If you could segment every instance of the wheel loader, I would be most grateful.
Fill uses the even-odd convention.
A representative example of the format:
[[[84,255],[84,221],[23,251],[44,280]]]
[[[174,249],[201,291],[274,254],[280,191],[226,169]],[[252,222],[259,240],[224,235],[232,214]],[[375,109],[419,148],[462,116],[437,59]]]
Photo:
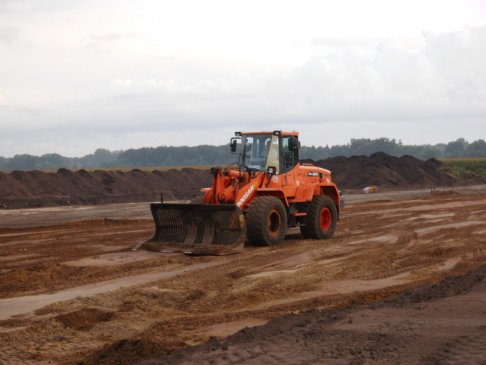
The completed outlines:
[[[331,171],[309,164],[299,162],[299,132],[269,131],[260,132],[236,132],[230,141],[230,151],[238,156],[237,162],[224,167],[215,167],[211,169],[213,186],[201,189],[203,196],[203,204],[152,203],[150,207],[155,224],[155,233],[153,238],[140,247],[159,247],[162,252],[168,247],[182,247],[182,252],[195,253],[213,249],[225,248],[240,249],[246,241],[254,245],[270,246],[280,243],[284,238],[288,228],[299,227],[303,237],[313,239],[326,239],[332,237],[339,217],[341,205],[340,191],[332,180]]]

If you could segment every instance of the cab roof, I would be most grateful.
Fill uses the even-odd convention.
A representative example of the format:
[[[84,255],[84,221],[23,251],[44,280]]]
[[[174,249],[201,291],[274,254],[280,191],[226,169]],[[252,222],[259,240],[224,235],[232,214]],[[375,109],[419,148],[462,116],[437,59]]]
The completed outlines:
[[[283,136],[291,136],[298,137],[299,133],[299,132],[294,131],[290,132],[286,131],[253,131],[251,132],[235,132],[235,135],[247,135],[262,134],[266,134],[270,135],[275,134],[279,134]]]

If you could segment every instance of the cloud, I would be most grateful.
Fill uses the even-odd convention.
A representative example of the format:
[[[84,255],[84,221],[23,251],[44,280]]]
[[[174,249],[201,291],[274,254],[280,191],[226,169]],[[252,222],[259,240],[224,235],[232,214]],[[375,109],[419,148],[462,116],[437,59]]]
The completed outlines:
[[[8,105],[8,102],[6,96],[4,96],[1,92],[0,94],[0,106],[4,106]]]
[[[227,78],[203,79],[180,82],[174,79],[114,79],[113,84],[125,98],[124,107],[151,104],[162,116],[171,109],[171,119],[190,115],[204,121],[207,113],[217,120],[232,119],[245,119],[249,121],[272,119],[290,120],[294,118],[309,123],[322,123],[340,121],[412,121],[432,119],[486,117],[486,49],[486,26],[435,35],[424,35],[424,46],[420,49],[409,49],[399,42],[391,40],[380,41],[375,47],[350,45],[316,56],[303,65],[286,71],[260,75],[242,74]]]
[[[330,36],[324,37],[314,38],[310,40],[310,43],[318,47],[334,47],[340,49],[344,47],[363,46],[369,46],[373,47],[380,42],[384,40],[384,38],[370,38],[372,37],[364,38],[351,37],[349,38],[339,38]]]
[[[486,117],[486,73],[484,65],[486,61],[486,27],[464,29],[459,32],[442,33],[436,36],[425,36],[425,48],[410,50],[399,42],[390,40],[382,42],[372,49],[358,46],[344,47],[316,57],[301,67],[294,69],[286,75],[276,75],[273,80],[269,80],[265,88],[259,88],[261,98],[278,109],[305,120],[314,120],[318,122],[356,120],[368,121],[373,120],[391,121],[396,120],[413,120],[440,118],[453,118]]]
[[[484,66],[486,63],[486,27],[479,27],[475,28],[467,28],[458,32],[444,33],[436,35],[425,34],[427,41],[427,46],[425,53],[434,65],[442,77],[446,82],[444,86],[444,91],[448,96],[451,101],[458,102],[473,103],[478,105],[486,103],[486,69]]]
[[[86,2],[83,0],[72,2],[60,2],[56,0],[45,0],[41,1],[33,0],[0,0],[0,12],[4,14],[6,13],[13,14],[39,13],[43,12],[62,11],[79,7],[82,3]]]
[[[86,44],[86,49],[90,50],[99,51],[101,50],[109,52],[119,47],[128,51],[130,46],[137,46],[144,40],[142,35],[134,32],[111,32],[102,34],[92,35],[87,45]]]
[[[0,76],[11,84],[1,85],[0,107],[0,155],[25,152],[43,153],[56,151],[73,155],[87,153],[98,147],[117,149],[150,145],[177,144],[224,143],[232,130],[265,129],[300,129],[306,134],[303,144],[328,144],[345,143],[351,138],[384,136],[403,139],[405,143],[443,142],[462,136],[471,139],[485,137],[486,127],[486,27],[469,27],[453,32],[424,32],[421,38],[412,42],[395,38],[345,38],[337,36],[310,37],[298,43],[289,42],[291,52],[309,54],[305,61],[297,64],[255,65],[199,57],[189,54],[166,51],[162,46],[149,48],[150,38],[145,34],[107,27],[65,38],[77,40],[81,44],[88,42],[111,51],[94,55],[82,47],[45,48],[40,46],[22,50],[22,57],[10,54],[10,67],[0,70]],[[53,40],[64,46],[62,32],[52,32]],[[9,33],[0,28],[0,40],[7,41],[2,35]],[[50,38],[41,38],[49,46]]]
[[[7,27],[0,27],[0,42],[3,42],[9,44],[13,44],[16,40],[18,36],[19,30],[19,28],[10,26],[5,26]]]
[[[91,37],[92,40],[98,42],[111,42],[116,41],[138,37],[138,35],[139,34],[131,32],[133,33],[109,33],[101,35],[95,35]]]

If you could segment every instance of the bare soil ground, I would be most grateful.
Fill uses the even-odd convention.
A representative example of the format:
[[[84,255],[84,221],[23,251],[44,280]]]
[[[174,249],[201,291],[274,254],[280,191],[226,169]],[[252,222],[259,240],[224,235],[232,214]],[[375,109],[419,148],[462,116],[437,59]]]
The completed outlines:
[[[143,365],[170,364],[198,364],[202,363],[223,364],[231,363],[300,364],[360,364],[364,363],[393,364],[486,364],[486,264],[475,271],[458,277],[449,277],[434,285],[427,284],[415,289],[407,291],[380,304],[362,305],[335,311],[321,311],[313,310],[272,320],[264,326],[243,330],[223,340],[218,341],[214,339],[202,345],[182,349],[166,357],[144,361]]]
[[[480,278],[486,259],[486,188],[476,188],[468,191],[394,195],[392,200],[381,194],[378,201],[351,202],[344,210],[334,239],[325,241],[302,240],[299,235],[290,235],[281,246],[266,248],[247,247],[242,254],[220,257],[188,257],[178,254],[161,254],[130,251],[131,247],[151,236],[153,227],[147,213],[136,209],[132,220],[124,205],[99,206],[111,219],[106,219],[94,209],[80,219],[75,207],[68,213],[46,209],[32,212],[31,227],[13,214],[3,214],[0,233],[0,364],[129,364],[144,361],[159,363],[262,363],[336,363],[485,363],[486,357],[484,348],[486,323],[485,288],[481,279],[466,281],[445,278],[475,272],[471,277]],[[430,285],[444,279],[460,283],[443,287]],[[402,293],[401,299],[382,301]],[[427,285],[418,291],[405,291]],[[9,219],[18,226],[9,227]],[[58,213],[59,223],[52,223]]]

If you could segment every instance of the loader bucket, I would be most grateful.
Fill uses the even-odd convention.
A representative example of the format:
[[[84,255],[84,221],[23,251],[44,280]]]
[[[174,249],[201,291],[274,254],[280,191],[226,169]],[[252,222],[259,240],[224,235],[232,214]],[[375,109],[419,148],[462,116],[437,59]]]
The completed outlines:
[[[220,204],[216,205],[198,204],[152,203],[150,206],[156,229],[154,237],[137,248],[167,252],[181,252],[194,255],[217,255],[234,253],[243,247],[246,236],[245,220],[242,211],[234,204]]]

